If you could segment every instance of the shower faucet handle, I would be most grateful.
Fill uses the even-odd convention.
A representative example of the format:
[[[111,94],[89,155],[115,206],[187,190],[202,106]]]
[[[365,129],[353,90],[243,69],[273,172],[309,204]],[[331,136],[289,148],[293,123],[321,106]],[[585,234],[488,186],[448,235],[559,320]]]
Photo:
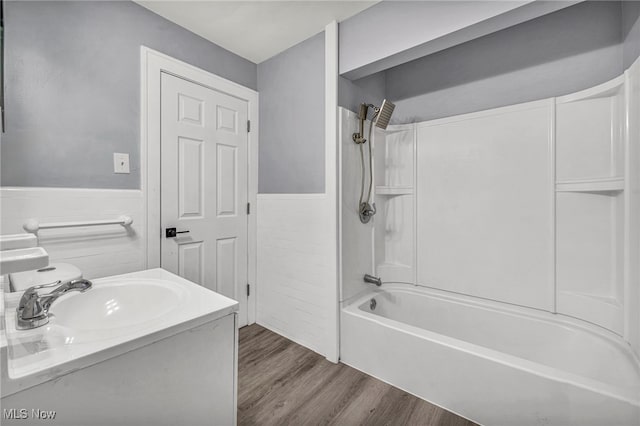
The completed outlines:
[[[377,210],[375,204],[375,203],[370,204],[368,203],[362,203],[361,208],[361,213],[364,215],[369,216],[373,216],[376,214]]]
[[[357,144],[362,144],[366,142],[368,140],[359,133],[353,133],[352,137],[353,141]]]
[[[362,202],[360,205],[359,211],[359,215],[361,222],[365,224],[369,222],[374,215],[375,215],[377,210],[376,209],[375,203],[370,204],[366,202]]]

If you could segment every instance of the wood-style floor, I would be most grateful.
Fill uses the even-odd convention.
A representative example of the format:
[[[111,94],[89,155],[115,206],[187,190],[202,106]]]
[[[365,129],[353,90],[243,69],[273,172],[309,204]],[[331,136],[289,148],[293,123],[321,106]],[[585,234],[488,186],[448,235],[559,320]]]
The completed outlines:
[[[239,349],[238,425],[348,425],[407,425],[470,426],[475,424],[343,364],[330,363],[320,355],[258,325],[254,324],[240,329]]]

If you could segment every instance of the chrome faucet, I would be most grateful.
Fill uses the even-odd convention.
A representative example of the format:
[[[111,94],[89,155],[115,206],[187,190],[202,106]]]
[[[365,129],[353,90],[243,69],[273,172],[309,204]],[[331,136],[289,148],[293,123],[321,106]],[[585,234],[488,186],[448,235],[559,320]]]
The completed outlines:
[[[373,276],[369,274],[365,274],[363,279],[366,283],[370,283],[375,285],[377,286],[381,286],[382,284],[381,278],[374,276]]]
[[[34,286],[27,289],[22,296],[16,311],[17,317],[16,328],[20,330],[24,330],[36,328],[45,325],[49,322],[49,308],[58,298],[71,291],[77,291],[84,292],[92,287],[92,282],[84,279],[78,279],[61,284],[61,281],[49,284]],[[55,289],[48,294],[40,296],[37,290],[55,287]]]

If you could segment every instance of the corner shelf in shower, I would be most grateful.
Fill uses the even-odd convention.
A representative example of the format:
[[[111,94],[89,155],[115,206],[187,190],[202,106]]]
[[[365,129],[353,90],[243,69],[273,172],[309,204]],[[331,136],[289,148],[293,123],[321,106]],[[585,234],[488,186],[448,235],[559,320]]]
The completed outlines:
[[[376,186],[376,195],[387,195],[391,196],[398,195],[410,195],[414,193],[413,187],[387,186]]]
[[[556,183],[556,192],[589,192],[593,193],[596,192],[620,192],[624,190],[624,178],[620,177],[604,177],[606,178],[585,179],[581,179],[560,181]]]

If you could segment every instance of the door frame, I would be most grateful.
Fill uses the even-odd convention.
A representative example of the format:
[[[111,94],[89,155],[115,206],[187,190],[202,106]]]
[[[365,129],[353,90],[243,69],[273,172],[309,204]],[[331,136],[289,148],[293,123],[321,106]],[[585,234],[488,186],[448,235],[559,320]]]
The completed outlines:
[[[248,299],[247,307],[248,325],[256,322],[256,297],[257,293],[256,264],[257,209],[258,176],[258,142],[259,136],[258,103],[259,97],[258,92],[142,45],[140,55],[141,73],[141,126],[140,130],[141,140],[141,187],[145,201],[144,210],[146,221],[146,268],[157,268],[161,267],[161,244],[162,232],[160,218],[160,181],[161,177],[160,156],[160,138],[161,134],[160,109],[161,72],[164,72],[225,94],[244,100],[248,103],[248,118],[251,124],[248,140],[247,164],[248,178],[247,196],[251,207],[247,225],[247,275],[251,290],[251,295]]]

